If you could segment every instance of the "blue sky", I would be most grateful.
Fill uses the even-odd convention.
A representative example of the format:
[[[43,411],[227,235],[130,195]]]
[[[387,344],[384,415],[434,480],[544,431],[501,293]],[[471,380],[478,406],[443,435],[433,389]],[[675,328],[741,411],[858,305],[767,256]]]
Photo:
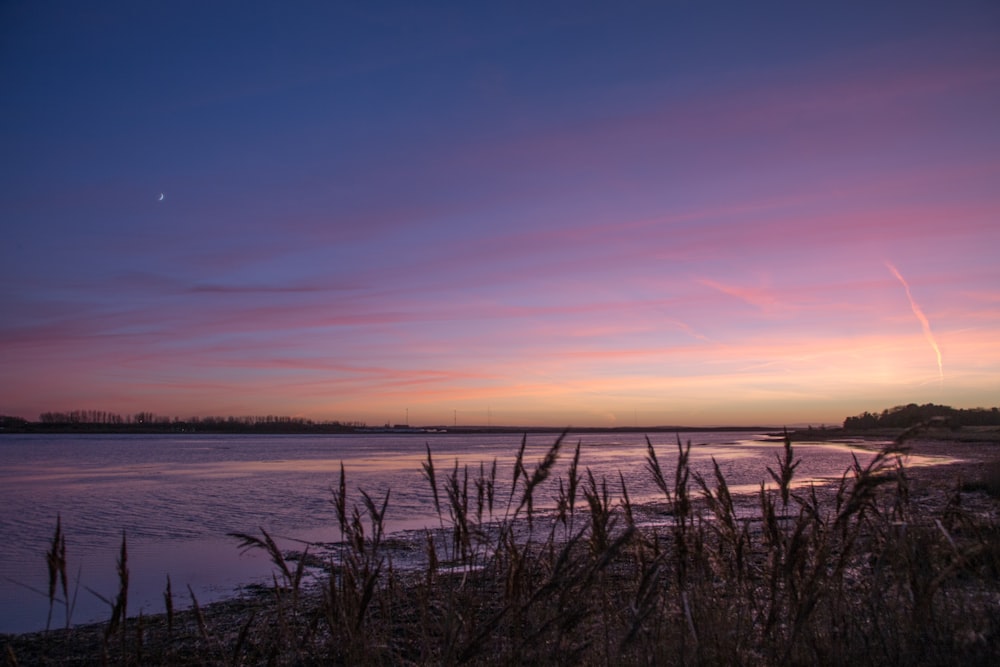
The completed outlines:
[[[174,415],[271,414],[381,422],[483,423],[604,425],[838,422],[846,415],[914,401],[969,407],[995,405],[1000,394],[1000,274],[994,258],[1000,235],[1000,11],[994,3],[506,3],[472,8],[465,3],[10,3],[0,8],[0,140],[8,157],[0,163],[0,412],[33,418],[43,410],[94,409]]]

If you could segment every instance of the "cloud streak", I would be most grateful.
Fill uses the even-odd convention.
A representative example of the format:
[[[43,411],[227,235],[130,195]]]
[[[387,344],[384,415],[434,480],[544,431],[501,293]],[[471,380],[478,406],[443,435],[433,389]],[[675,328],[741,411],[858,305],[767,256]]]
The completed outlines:
[[[930,324],[928,319],[913,297],[908,283],[894,265],[886,260],[885,265],[904,287],[907,298],[914,314],[920,323],[925,337],[935,354],[939,373],[940,382],[943,387],[944,379],[942,356],[940,349],[931,330]]]
[[[687,3],[684,9],[580,10],[571,22],[547,9],[449,12],[448,21],[424,10],[360,21],[354,12],[325,14],[351,39],[332,39],[325,23],[282,14],[282,31],[246,12],[245,31],[202,31],[178,40],[191,23],[181,10],[140,11],[109,24],[106,39],[94,40],[88,22],[26,9],[32,23],[12,31],[9,96],[23,103],[0,110],[0,140],[14,157],[0,165],[0,216],[5,222],[0,269],[0,413],[32,417],[46,410],[131,409],[171,414],[286,413],[380,423],[409,407],[414,420],[451,424],[456,412],[520,424],[632,422],[637,412],[651,423],[817,423],[909,401],[992,406],[1000,392],[1000,276],[993,250],[1000,242],[1000,135],[995,130],[1000,98],[1000,48],[984,25],[949,5],[901,23],[896,16],[807,10],[776,20],[755,9],[753,29]],[[165,49],[156,85],[137,79],[135,28],[172,21],[171,42],[191,46],[174,58]],[[924,335],[916,333],[882,264],[901,282]],[[889,257],[905,268],[936,328]],[[937,388],[948,355],[948,394]],[[930,343],[939,373],[924,359]],[[228,25],[220,9],[209,24]]]

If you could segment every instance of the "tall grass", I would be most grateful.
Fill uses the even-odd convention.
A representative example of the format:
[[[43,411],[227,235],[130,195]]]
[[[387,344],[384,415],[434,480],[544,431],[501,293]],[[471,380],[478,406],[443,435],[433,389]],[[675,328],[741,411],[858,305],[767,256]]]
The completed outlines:
[[[68,629],[71,615],[68,588],[66,546],[65,536],[62,531],[61,516],[57,516],[56,525],[50,548],[47,552],[46,557],[48,573],[48,597],[49,605],[46,626],[47,632],[51,625],[53,610],[58,599],[58,590],[62,590],[62,598],[65,608],[65,622]]]
[[[795,476],[799,461],[787,436],[768,485],[762,483],[754,498],[734,496],[717,461],[704,476],[690,467],[690,445],[677,440],[670,470],[660,462],[668,460],[647,440],[646,470],[660,494],[659,521],[645,525],[630,497],[626,479],[606,480],[581,467],[579,442],[565,476],[553,477],[566,433],[562,434],[530,472],[522,440],[508,487],[497,476],[497,465],[438,467],[429,448],[422,467],[438,517],[438,528],[426,532],[422,570],[397,570],[385,531],[390,495],[377,499],[359,491],[360,504],[351,506],[343,467],[331,497],[340,540],[322,568],[307,569],[308,549],[294,566],[267,532],[234,535],[242,548],[265,550],[277,568],[269,600],[256,602],[236,627],[208,623],[193,597],[197,629],[187,634],[198,646],[193,655],[204,664],[554,664],[559,665],[820,664],[990,664],[1000,653],[1000,527],[995,518],[964,510],[961,486],[936,506],[923,496],[918,506],[903,460],[904,438],[863,464],[857,460],[831,487],[797,486]],[[111,660],[162,665],[178,658],[178,641],[152,642],[149,620],[126,642],[124,597],[111,618],[123,641],[106,649]],[[59,522],[50,555],[50,581],[65,583]],[[178,640],[168,579],[166,634]],[[125,538],[119,562],[127,592]],[[554,507],[540,510],[543,488]]]

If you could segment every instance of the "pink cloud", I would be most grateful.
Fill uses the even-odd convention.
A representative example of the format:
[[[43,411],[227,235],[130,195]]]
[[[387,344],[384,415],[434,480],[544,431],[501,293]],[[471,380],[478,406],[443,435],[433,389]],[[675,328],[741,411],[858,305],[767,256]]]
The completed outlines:
[[[765,312],[769,312],[778,309],[782,305],[771,290],[759,288],[744,287],[724,284],[706,279],[700,279],[700,283],[754,306]]]
[[[440,100],[380,116],[343,119],[371,129],[362,141],[320,112],[248,145],[240,134],[211,136],[197,165],[161,146],[173,165],[110,177],[110,162],[45,191],[34,185],[12,192],[6,203],[18,222],[12,233],[52,252],[14,256],[0,268],[0,299],[9,318],[0,324],[0,411],[23,405],[71,409],[106,400],[153,410],[291,409],[348,418],[417,404],[441,412],[490,400],[513,414],[603,414],[610,418],[637,403],[724,404],[744,413],[773,398],[826,397],[840,406],[861,396],[931,395],[928,338],[968,395],[996,387],[999,292],[994,250],[1000,243],[996,117],[1000,76],[994,35],[984,28],[977,33],[934,35],[867,48],[839,46],[826,54],[756,70],[741,62],[689,79],[680,71],[642,67],[627,77],[598,77],[520,101],[491,84],[484,98],[477,64],[462,72],[477,102],[451,111],[488,111],[484,121],[428,117]],[[190,111],[320,80],[308,68],[283,81],[250,82],[245,71],[215,93],[194,89],[182,106]],[[68,133],[66,174],[86,164],[96,147]],[[409,60],[372,52],[348,68],[352,76]],[[142,182],[172,175],[179,184],[157,208]],[[903,270],[897,282],[881,262],[888,256]],[[912,309],[900,308],[900,283],[905,282]],[[511,95],[535,84],[511,79]],[[130,130],[122,126],[120,158]]]

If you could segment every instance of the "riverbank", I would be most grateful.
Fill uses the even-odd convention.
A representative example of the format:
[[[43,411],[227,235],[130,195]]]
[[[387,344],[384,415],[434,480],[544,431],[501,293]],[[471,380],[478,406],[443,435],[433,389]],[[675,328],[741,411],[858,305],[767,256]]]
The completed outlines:
[[[898,428],[846,429],[842,428],[813,428],[787,431],[793,442],[827,441],[832,440],[847,440],[865,442],[890,441],[899,437],[908,431],[912,431],[912,436],[906,436],[907,444],[914,446],[921,442],[923,447],[934,443],[940,443],[943,447],[958,446],[964,443],[973,443],[994,444],[1000,442],[1000,426],[970,426],[955,428],[939,425],[921,426],[910,429]],[[779,439],[784,437],[785,431],[772,431],[768,434]]]
[[[462,503],[462,480],[440,477],[442,515],[449,530],[422,572],[395,571],[392,547],[377,534],[376,503],[362,510],[354,527],[349,508],[342,508],[347,533],[362,537],[334,560],[333,577],[319,577],[320,590],[300,586],[296,562],[279,553],[276,586],[204,608],[107,624],[2,638],[7,664],[265,664],[506,663],[520,661],[603,663],[612,655],[622,664],[637,664],[654,655],[663,665],[694,661],[809,662],[984,664],[1000,647],[1000,502],[994,489],[1000,476],[1000,441],[958,442],[923,436],[905,443],[913,454],[956,458],[952,464],[896,469],[894,462],[850,477],[844,489],[789,490],[787,509],[780,486],[766,495],[753,516],[735,516],[722,479],[686,479],[684,467],[661,471],[668,502],[644,508],[631,507],[627,498],[578,476],[579,503],[591,511],[565,508],[564,521],[524,536],[533,486],[545,481],[540,469],[524,471],[522,498],[527,504],[519,524],[499,527],[502,540],[471,520],[476,491]],[[795,477],[791,460],[775,474]],[[630,519],[642,514],[648,519],[633,528]]]
[[[994,496],[1000,497],[1000,429],[993,427],[966,428],[959,431],[943,428],[921,429],[916,435],[905,439],[904,446],[911,455],[944,459],[954,459],[954,461],[930,466],[910,467],[909,472],[927,492],[945,493],[959,484],[969,490],[979,489],[991,491]],[[904,429],[884,429],[877,431],[839,431],[839,435],[820,437],[817,430],[791,433],[792,443],[825,440],[849,441],[856,446],[861,446],[874,451],[882,447],[886,443],[900,437]]]

